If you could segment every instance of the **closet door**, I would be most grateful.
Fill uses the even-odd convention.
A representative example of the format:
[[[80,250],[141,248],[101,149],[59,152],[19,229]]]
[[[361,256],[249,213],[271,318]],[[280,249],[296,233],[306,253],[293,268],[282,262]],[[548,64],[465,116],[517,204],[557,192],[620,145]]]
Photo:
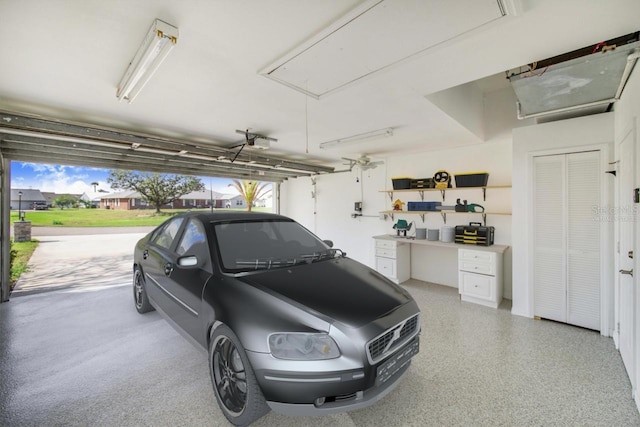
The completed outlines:
[[[601,259],[600,255],[601,237],[600,229],[601,223],[597,219],[594,209],[600,206],[601,200],[600,196],[601,192],[600,151],[567,154],[567,263],[567,322],[576,325],[592,329],[600,330]]]
[[[534,253],[533,258],[534,316],[563,322],[567,321],[566,265],[565,246],[566,227],[565,223],[566,201],[565,176],[566,176],[564,155],[534,157]]]
[[[601,190],[600,151],[594,151],[539,157],[534,158],[534,248],[533,255],[534,315],[540,317],[572,324],[600,331],[601,258],[600,253],[601,240],[600,227],[594,209],[600,206]]]

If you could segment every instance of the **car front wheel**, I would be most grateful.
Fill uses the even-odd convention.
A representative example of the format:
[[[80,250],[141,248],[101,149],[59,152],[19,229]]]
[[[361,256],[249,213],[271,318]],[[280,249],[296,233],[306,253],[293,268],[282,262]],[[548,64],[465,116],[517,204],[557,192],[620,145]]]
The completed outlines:
[[[223,325],[216,328],[210,343],[209,354],[210,373],[217,401],[226,418],[233,424],[237,426],[246,426],[266,414],[269,410],[248,359],[237,337],[227,326]]]
[[[134,270],[133,279],[133,286],[134,302],[137,310],[140,314],[155,310],[150,303],[147,294],[145,284],[144,277],[141,270],[137,266]]]

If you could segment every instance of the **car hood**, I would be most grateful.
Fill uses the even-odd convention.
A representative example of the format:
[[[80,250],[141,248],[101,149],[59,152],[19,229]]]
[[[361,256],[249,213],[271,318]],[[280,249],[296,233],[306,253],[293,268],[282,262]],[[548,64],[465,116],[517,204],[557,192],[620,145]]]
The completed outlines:
[[[319,313],[343,324],[356,328],[373,321],[412,300],[411,296],[399,286],[394,284],[375,271],[357,262],[347,258],[333,259],[293,267],[254,273],[240,278],[245,283],[265,288],[273,294],[278,294],[303,306],[308,309]]]

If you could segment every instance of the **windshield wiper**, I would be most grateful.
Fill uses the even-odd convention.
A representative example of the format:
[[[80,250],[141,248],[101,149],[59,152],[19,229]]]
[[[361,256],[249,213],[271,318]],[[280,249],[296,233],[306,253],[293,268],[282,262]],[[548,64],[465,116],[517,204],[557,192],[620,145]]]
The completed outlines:
[[[339,249],[332,249],[334,248],[323,251],[315,252],[311,254],[300,255],[300,257],[311,262],[319,261],[325,259],[330,259],[334,258],[338,255],[341,257],[346,257],[346,253]]]
[[[316,252],[309,254],[302,254],[294,258],[282,258],[278,259],[272,258],[268,258],[246,259],[247,260],[238,259],[235,263],[238,268],[242,268],[248,270],[267,270],[275,268],[289,267],[302,264],[307,264],[326,259],[332,259],[338,256],[343,258],[346,257],[346,253],[339,249],[332,249]]]
[[[236,260],[235,264],[239,267],[245,267],[250,270],[255,270],[276,268],[292,266],[309,262],[304,259],[298,259],[294,258],[292,259],[266,259],[244,260]]]

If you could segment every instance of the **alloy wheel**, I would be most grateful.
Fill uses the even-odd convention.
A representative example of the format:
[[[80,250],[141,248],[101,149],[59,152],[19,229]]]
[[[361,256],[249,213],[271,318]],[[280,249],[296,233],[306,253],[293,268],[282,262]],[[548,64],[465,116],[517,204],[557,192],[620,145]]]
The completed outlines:
[[[213,369],[215,384],[220,400],[228,411],[235,416],[241,415],[246,406],[247,400],[247,380],[245,368],[238,350],[231,340],[225,336],[220,336],[216,344],[213,356]]]
[[[141,309],[143,305],[144,301],[143,302],[144,289],[140,272],[136,271],[134,279],[134,290],[135,304],[137,309]]]

